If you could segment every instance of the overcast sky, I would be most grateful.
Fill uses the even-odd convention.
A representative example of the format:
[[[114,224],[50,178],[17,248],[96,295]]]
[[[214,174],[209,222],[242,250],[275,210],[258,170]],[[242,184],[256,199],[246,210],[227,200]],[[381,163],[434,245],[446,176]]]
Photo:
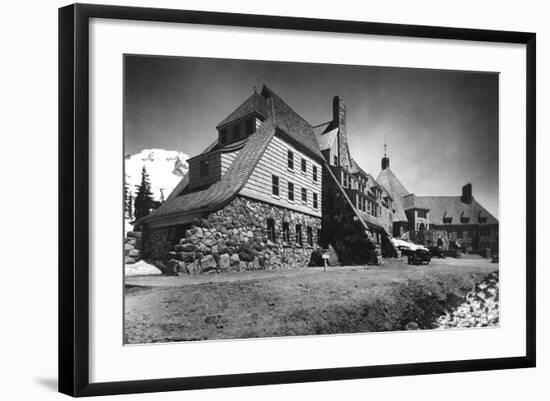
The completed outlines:
[[[264,83],[313,126],[332,119],[331,103],[334,95],[339,95],[346,102],[348,140],[353,158],[368,172],[376,177],[379,173],[384,141],[387,145],[391,168],[408,190],[418,195],[459,195],[463,185],[471,181],[475,198],[498,218],[498,74],[456,71],[299,63],[268,62],[219,59],[125,56],[125,153],[136,153],[146,148],[159,148],[182,151],[192,157],[202,151],[217,137],[215,126]]]

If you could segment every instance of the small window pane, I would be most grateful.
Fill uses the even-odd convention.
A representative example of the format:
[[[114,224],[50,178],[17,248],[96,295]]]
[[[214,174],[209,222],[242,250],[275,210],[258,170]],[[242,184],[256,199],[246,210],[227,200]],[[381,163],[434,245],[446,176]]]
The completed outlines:
[[[278,196],[279,196],[279,177],[274,175],[272,175],[272,194]]]
[[[302,235],[302,226],[299,224],[297,224],[296,227],[296,242],[298,245],[302,245],[303,244]]]
[[[283,241],[288,242],[290,241],[290,236],[289,223],[285,222],[284,221],[282,225],[283,231]]]
[[[295,200],[294,199],[294,184],[291,182],[289,182],[288,185],[288,199],[291,201]]]
[[[289,150],[287,154],[288,164],[288,168],[293,170],[294,168],[294,154],[293,152]]]
[[[267,230],[268,238],[270,241],[275,242],[276,240],[275,223],[273,219],[267,219]]]
[[[307,163],[306,159],[302,158],[301,161],[301,169],[303,173],[304,171],[304,174],[307,170]]]
[[[302,188],[302,201],[305,203],[307,203],[307,190],[306,188]]]

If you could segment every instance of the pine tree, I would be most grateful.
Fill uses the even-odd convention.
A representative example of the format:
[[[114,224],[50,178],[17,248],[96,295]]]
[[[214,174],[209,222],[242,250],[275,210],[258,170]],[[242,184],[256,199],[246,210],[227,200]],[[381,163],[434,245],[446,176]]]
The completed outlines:
[[[151,184],[149,180],[149,177],[146,171],[145,166],[143,166],[141,176],[141,183],[136,186],[137,191],[134,203],[134,212],[136,220],[138,220],[150,214],[153,209],[154,209],[155,205],[151,190]]]
[[[129,206],[130,208],[129,201],[129,192],[128,185],[125,181],[124,186],[124,210],[125,218],[130,218],[129,213]]]
[[[130,221],[133,221],[134,217],[133,206],[133,195],[130,191],[128,199],[128,217]]]

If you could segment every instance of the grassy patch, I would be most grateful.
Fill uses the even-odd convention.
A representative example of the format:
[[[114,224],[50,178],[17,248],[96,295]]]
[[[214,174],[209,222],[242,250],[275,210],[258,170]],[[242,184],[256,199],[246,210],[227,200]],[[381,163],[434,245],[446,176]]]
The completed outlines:
[[[197,283],[174,287],[149,287],[138,290],[132,288],[125,291],[125,339],[127,343],[137,343],[265,337],[403,330],[413,328],[425,329],[434,327],[437,318],[461,303],[474,284],[497,267],[483,261],[478,264],[464,263],[409,267],[399,262],[388,263],[382,268],[334,269],[328,272],[302,270],[295,273],[280,276],[266,275],[248,280],[245,275],[236,280]]]

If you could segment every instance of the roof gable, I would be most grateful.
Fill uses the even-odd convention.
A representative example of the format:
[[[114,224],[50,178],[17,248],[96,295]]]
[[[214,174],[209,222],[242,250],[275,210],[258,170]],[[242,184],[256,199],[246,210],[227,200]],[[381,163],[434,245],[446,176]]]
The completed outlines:
[[[266,106],[266,102],[264,97],[259,94],[255,92],[248,98],[236,109],[228,116],[218,124],[216,128],[219,128],[232,122],[242,118],[249,115],[256,113],[260,115],[264,118],[267,116]]]
[[[295,141],[308,149],[317,157],[322,158],[314,131],[312,126],[289,106],[277,95],[270,89],[264,85],[261,93],[266,99],[272,99],[272,117],[275,125]],[[269,110],[266,112],[269,114]]]

